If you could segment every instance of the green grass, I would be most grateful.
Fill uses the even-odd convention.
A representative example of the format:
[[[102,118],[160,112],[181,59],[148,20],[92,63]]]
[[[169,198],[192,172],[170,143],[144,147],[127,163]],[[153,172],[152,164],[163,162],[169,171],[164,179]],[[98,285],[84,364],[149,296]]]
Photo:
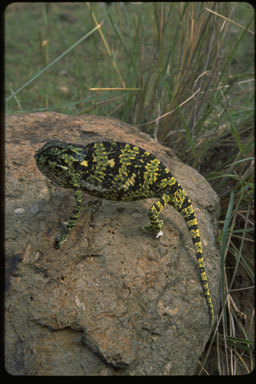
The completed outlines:
[[[249,3],[210,3],[206,2],[190,3],[113,3],[109,6],[93,3],[15,3],[7,8],[5,16],[5,64],[6,114],[48,110],[70,114],[83,114],[111,116],[136,125],[162,143],[173,148],[181,159],[199,170],[211,184],[220,197],[222,209],[219,226],[219,240],[222,267],[221,310],[218,316],[218,322],[198,367],[199,374],[242,374],[250,372],[254,366],[253,352],[254,308],[253,302],[254,270],[253,250],[254,244],[254,64],[254,11]],[[103,19],[103,26],[95,28]]]

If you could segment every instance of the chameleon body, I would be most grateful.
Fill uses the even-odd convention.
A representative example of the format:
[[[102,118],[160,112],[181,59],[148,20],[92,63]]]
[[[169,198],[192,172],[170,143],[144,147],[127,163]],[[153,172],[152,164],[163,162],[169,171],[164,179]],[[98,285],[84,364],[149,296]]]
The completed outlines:
[[[137,146],[128,143],[112,141],[94,142],[85,146],[57,141],[49,141],[35,155],[36,163],[39,170],[57,186],[74,189],[76,202],[72,213],[67,222],[62,223],[61,237],[56,241],[55,248],[60,248],[78,221],[82,205],[84,192],[99,198],[115,201],[132,201],[150,198],[157,198],[157,201],[153,204],[148,213],[150,225],[143,227],[145,231],[157,237],[162,235],[163,220],[159,220],[159,215],[164,207],[169,203],[183,216],[193,242],[198,264],[203,291],[208,305],[211,322],[213,325],[214,315],[213,306],[205,271],[202,253],[202,246],[197,222],[192,204],[184,190],[163,163],[148,152]]]

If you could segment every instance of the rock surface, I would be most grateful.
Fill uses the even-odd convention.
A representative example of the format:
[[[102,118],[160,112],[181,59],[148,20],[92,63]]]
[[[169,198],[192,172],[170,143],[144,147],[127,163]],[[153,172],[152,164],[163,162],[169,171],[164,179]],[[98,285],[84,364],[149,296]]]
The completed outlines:
[[[54,238],[59,234],[61,221],[67,218],[73,209],[73,191],[55,187],[37,170],[33,155],[48,140],[55,139],[82,144],[97,140],[111,139],[133,143],[153,153],[164,162],[187,192],[193,203],[198,220],[204,252],[205,265],[216,313],[219,305],[220,260],[215,238],[219,213],[219,199],[210,186],[198,172],[179,161],[171,150],[164,147],[133,127],[114,119],[91,116],[71,116],[54,113],[38,113],[8,117],[6,123],[6,204],[5,235],[6,264],[5,329],[5,365],[8,372],[17,375],[192,375],[209,336],[210,331],[207,305],[203,296],[193,245],[183,218],[169,205],[160,216],[164,219],[164,235],[159,239],[154,239],[139,228],[148,223],[147,210],[153,203],[153,199],[129,203],[105,201],[86,195],[85,205],[77,226],[61,250],[56,251],[53,247]]]

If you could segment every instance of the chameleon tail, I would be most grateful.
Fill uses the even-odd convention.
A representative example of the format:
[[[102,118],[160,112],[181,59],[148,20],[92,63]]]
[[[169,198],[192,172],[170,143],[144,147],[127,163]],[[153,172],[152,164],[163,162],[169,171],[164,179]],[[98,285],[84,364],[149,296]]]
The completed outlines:
[[[169,204],[173,205],[176,210],[182,215],[185,221],[191,237],[194,247],[197,259],[200,274],[200,278],[205,298],[207,302],[210,317],[212,326],[214,322],[214,312],[213,305],[210,293],[206,274],[204,265],[201,241],[198,226],[197,220],[195,216],[194,211],[192,204],[190,200],[187,196],[184,190],[176,180],[176,182],[172,184],[172,191],[169,202]]]

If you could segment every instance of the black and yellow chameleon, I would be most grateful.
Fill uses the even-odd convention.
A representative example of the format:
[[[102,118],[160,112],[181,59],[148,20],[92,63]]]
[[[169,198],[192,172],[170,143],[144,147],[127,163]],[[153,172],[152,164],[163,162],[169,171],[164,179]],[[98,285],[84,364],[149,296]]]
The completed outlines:
[[[60,238],[56,240],[55,249],[60,248],[76,224],[79,218],[83,200],[83,192],[103,199],[115,201],[132,201],[150,198],[157,198],[157,201],[153,204],[148,213],[150,224],[143,229],[157,238],[163,234],[162,229],[163,221],[158,218],[163,208],[168,204],[172,205],[183,216],[193,242],[199,267],[200,277],[205,297],[208,305],[211,322],[213,325],[214,315],[213,306],[205,271],[202,253],[202,248],[197,221],[192,204],[184,190],[161,161],[148,152],[137,146],[128,143],[112,141],[94,142],[85,146],[57,141],[49,141],[35,155],[36,163],[39,170],[57,186],[74,189],[76,202],[72,213],[67,222],[63,221]]]

